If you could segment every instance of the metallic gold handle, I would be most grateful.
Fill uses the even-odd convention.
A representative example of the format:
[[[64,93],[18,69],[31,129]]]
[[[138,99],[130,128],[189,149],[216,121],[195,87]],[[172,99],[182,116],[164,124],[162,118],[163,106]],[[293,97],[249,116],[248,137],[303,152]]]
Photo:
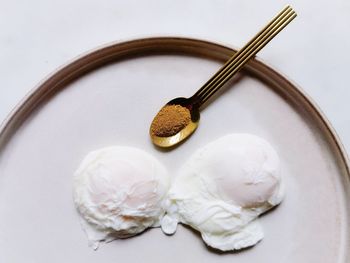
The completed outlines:
[[[287,6],[272,20],[263,29],[229,60],[225,64],[214,76],[210,79],[194,94],[192,98],[199,108],[203,104],[221,88],[231,77],[243,67],[245,63],[246,63],[272,39],[287,25],[297,16],[294,10],[289,6]]]

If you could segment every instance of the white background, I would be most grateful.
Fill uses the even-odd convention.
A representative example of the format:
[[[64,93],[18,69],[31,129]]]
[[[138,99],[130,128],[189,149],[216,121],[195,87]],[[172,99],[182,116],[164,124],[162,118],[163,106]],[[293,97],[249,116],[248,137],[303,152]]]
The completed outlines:
[[[158,0],[141,1],[131,0],[103,0],[99,1],[85,0],[62,0],[58,1],[38,0],[14,0],[10,1],[0,0],[0,120],[2,121],[21,98],[41,80],[58,67],[68,62],[78,55],[96,47],[114,41],[120,41],[149,36],[182,36],[200,38],[233,46],[240,47],[247,41],[283,7],[288,3],[296,9],[298,16],[284,31],[259,53],[259,57],[301,86],[318,104],[336,129],[348,151],[350,150],[350,105],[348,101],[350,96],[349,77],[350,73],[348,65],[350,60],[350,0],[317,1],[293,0],[289,1],[233,0]]]

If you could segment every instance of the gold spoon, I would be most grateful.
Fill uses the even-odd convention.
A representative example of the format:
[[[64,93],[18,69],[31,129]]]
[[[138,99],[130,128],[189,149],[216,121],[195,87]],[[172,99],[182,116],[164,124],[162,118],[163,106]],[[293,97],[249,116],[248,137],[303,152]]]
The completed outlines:
[[[216,74],[209,79],[192,97],[188,98],[179,97],[168,102],[153,119],[150,129],[150,135],[153,143],[158,146],[163,147],[170,147],[179,143],[191,135],[195,131],[198,126],[200,117],[199,111],[202,105],[210,98],[229,80],[259,51],[287,25],[296,17],[295,11],[288,5],[251,40],[240,50],[233,55]],[[158,130],[163,124],[165,133],[158,132]],[[163,117],[168,115],[168,121]]]

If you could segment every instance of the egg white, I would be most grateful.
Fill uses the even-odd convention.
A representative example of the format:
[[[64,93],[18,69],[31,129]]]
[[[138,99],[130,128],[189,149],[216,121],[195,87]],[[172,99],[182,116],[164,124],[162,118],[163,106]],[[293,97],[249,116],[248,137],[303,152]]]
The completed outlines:
[[[236,250],[254,245],[263,238],[263,232],[257,217],[282,201],[284,194],[280,171],[280,163],[277,154],[270,144],[259,137],[247,134],[232,134],[223,137],[211,143],[196,151],[180,171],[178,176],[172,184],[167,197],[167,213],[163,218],[161,224],[163,232],[170,235],[175,232],[178,223],[186,224],[200,232],[205,243],[212,247],[223,251]]]
[[[170,181],[167,171],[161,163],[149,154],[141,150],[130,147],[115,146],[102,149],[89,153],[82,162],[74,176],[74,201],[78,211],[82,219],[82,225],[87,235],[90,245],[97,249],[100,242],[105,241],[107,242],[117,238],[124,238],[132,236],[142,232],[147,228],[158,226],[161,219],[164,214],[163,201],[169,188]]]

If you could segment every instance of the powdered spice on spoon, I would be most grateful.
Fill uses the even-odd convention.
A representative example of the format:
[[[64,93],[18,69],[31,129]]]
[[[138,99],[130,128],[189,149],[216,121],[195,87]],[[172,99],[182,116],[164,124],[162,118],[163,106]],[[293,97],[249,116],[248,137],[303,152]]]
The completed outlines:
[[[175,135],[189,124],[191,120],[191,114],[188,108],[179,105],[166,105],[161,109],[155,117],[151,125],[151,134],[161,137],[166,137]]]

